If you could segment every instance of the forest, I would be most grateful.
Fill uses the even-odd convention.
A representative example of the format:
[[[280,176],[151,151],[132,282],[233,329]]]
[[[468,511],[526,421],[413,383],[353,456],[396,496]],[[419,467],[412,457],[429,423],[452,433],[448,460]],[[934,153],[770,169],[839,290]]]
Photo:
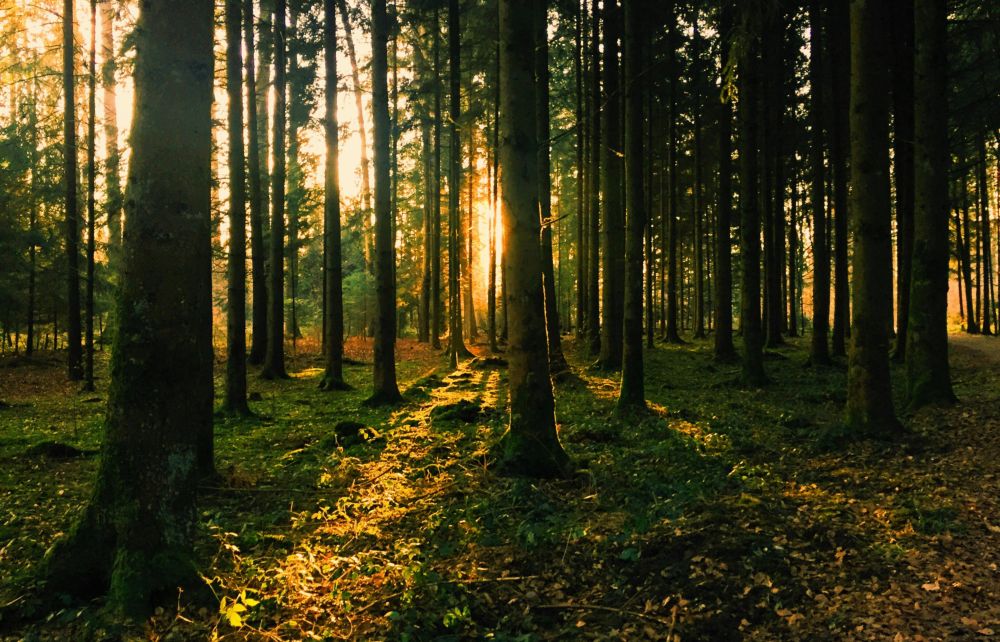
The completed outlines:
[[[0,640],[375,640],[944,641],[1000,638],[1000,5],[989,0],[0,0]]]

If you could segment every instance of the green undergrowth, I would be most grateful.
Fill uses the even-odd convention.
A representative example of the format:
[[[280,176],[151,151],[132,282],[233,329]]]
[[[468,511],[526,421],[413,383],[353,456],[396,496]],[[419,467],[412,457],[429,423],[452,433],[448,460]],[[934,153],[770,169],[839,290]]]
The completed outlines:
[[[503,360],[469,362],[451,373],[445,355],[425,351],[399,364],[399,379],[408,403],[384,410],[365,407],[371,370],[362,364],[345,369],[350,391],[322,392],[318,357],[294,361],[291,380],[265,383],[251,374],[252,419],[216,418],[218,480],[202,488],[197,549],[202,572],[218,602],[207,607],[178,601],[157,611],[143,635],[196,639],[531,640],[566,639],[838,639],[854,625],[848,596],[895,578],[913,548],[934,536],[962,537],[964,516],[954,500],[905,477],[905,452],[890,452],[885,444],[831,442],[823,437],[839,425],[846,377],[843,365],[807,368],[804,339],[770,352],[766,363],[771,383],[761,390],[740,387],[738,365],[717,365],[706,342],[660,347],[646,354],[648,411],[624,421],[612,418],[618,376],[590,370],[588,360],[568,349],[574,374],[556,386],[557,416],[562,442],[578,469],[571,479],[540,481],[495,476],[490,454],[506,428],[506,372]],[[84,450],[98,448],[103,405],[66,390],[16,399],[0,416],[0,577],[25,576],[57,535],[66,530],[89,493],[97,458],[51,459],[25,456],[26,448],[43,441],[61,441]],[[94,635],[96,606],[75,606],[11,634]],[[0,600],[19,599],[12,581]]]

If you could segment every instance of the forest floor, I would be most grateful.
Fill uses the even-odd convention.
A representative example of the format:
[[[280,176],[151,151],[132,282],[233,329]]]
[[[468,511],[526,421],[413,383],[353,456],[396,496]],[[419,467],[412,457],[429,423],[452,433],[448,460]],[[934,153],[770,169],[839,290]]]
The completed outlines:
[[[321,359],[308,351],[290,359],[290,381],[250,381],[256,419],[216,421],[219,481],[202,489],[198,557],[219,606],[164,605],[137,635],[149,639],[516,640],[977,640],[1000,634],[1000,338],[953,336],[951,355],[959,405],[904,418],[912,434],[897,443],[850,442],[835,439],[845,397],[845,368],[806,368],[805,339],[768,352],[769,386],[753,391],[738,386],[738,366],[713,364],[708,342],[656,347],[647,358],[648,415],[623,424],[611,418],[618,376],[591,370],[569,347],[573,372],[556,385],[561,439],[580,471],[572,480],[538,481],[497,477],[487,464],[505,425],[506,374],[500,361],[479,358],[450,371],[445,357],[409,340],[399,346],[399,378],[408,404],[385,410],[362,409],[371,367],[361,364],[346,369],[353,392],[320,392]],[[31,613],[30,571],[53,540],[70,526],[92,488],[105,394],[77,394],[54,355],[0,362],[0,607]],[[98,601],[36,616],[35,624],[0,623],[0,639],[109,639]],[[370,345],[354,340],[348,354],[368,361]]]

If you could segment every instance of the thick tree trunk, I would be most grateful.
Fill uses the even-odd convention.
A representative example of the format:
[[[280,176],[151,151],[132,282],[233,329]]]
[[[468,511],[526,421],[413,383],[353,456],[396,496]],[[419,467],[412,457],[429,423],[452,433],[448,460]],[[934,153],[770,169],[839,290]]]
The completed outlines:
[[[224,409],[227,413],[238,416],[248,416],[250,412],[247,401],[246,362],[246,322],[245,317],[246,295],[246,190],[243,135],[244,127],[242,103],[242,58],[241,39],[242,15],[241,0],[225,0],[226,52],[226,77],[228,97],[229,163],[230,188],[227,333],[227,359]]]
[[[716,247],[715,323],[714,350],[714,359],[724,362],[734,360],[736,356],[732,335],[733,326],[732,303],[732,235],[731,226],[733,189],[732,184],[732,125],[733,111],[731,97],[727,96],[720,109],[719,132],[719,168],[715,241]],[[721,8],[719,29],[720,45],[720,67],[724,80],[731,63],[731,50],[733,22],[733,5],[727,2]]]
[[[643,348],[643,246],[646,217],[644,179],[644,123],[642,70],[644,41],[642,22],[648,8],[643,0],[624,0],[625,28],[624,47],[625,101],[626,232],[624,308],[624,343],[621,386],[615,412],[620,415],[628,415],[645,408]]]
[[[500,0],[501,64],[502,85],[520,90],[504,92],[501,97],[501,140],[502,192],[504,237],[508,254],[510,343],[508,351],[510,400],[510,418],[508,430],[503,439],[500,469],[510,474],[544,477],[564,476],[570,468],[569,459],[559,442],[555,424],[554,402],[547,357],[541,251],[539,240],[537,145],[535,119],[535,85],[533,75],[534,40],[532,23],[536,14],[534,6],[525,9],[522,2]]]
[[[274,83],[273,144],[273,173],[271,195],[271,217],[270,242],[268,336],[264,363],[261,376],[266,379],[287,378],[284,356],[284,247],[285,225],[286,113],[287,109],[286,72],[286,0],[276,0],[274,15],[274,64],[275,78]]]
[[[745,385],[760,386],[767,382],[763,362],[763,340],[761,324],[760,273],[760,214],[758,204],[759,189],[758,142],[759,39],[752,32],[739,63],[738,75],[740,140],[740,184],[741,188],[740,207],[740,249],[742,274],[741,285],[741,332],[744,350],[742,365],[742,379]]]
[[[389,32],[385,0],[372,0],[372,67],[373,89],[372,95],[373,115],[373,152],[375,160],[375,275],[377,294],[377,312],[374,341],[373,392],[367,403],[371,405],[394,404],[401,400],[396,380],[395,359],[396,309],[393,256],[390,168],[390,127],[387,78],[388,69],[387,48]]]
[[[79,269],[79,241],[80,229],[77,190],[76,107],[74,69],[74,35],[73,0],[64,0],[63,23],[63,78],[64,100],[64,171],[65,201],[67,298],[68,318],[67,326],[68,374],[70,380],[77,381],[83,377],[83,358],[81,346],[81,323]]]
[[[601,255],[601,315],[599,368],[617,371],[621,366],[623,339],[623,311],[625,258],[624,221],[624,207],[622,191],[623,160],[622,153],[620,66],[618,41],[621,34],[621,12],[616,6],[616,0],[604,3],[603,16],[603,110],[601,114],[603,138],[601,147],[602,159],[601,191],[603,195],[601,223],[601,237],[604,251]]]
[[[324,221],[325,253],[324,257],[326,298],[325,324],[326,368],[319,387],[324,390],[343,390],[348,388],[343,376],[344,330],[343,301],[340,192],[339,177],[339,130],[337,106],[338,89],[336,18],[335,0],[324,0],[324,27],[325,75],[326,79],[324,133],[326,147]]]
[[[887,27],[885,8],[880,0],[851,0],[851,184],[851,223],[853,238],[853,266],[852,334],[849,353],[847,399],[847,424],[856,433],[886,437],[902,430],[893,408],[889,366],[888,306],[884,298],[892,289],[891,217],[888,146],[888,95],[885,88],[888,81],[884,60],[886,53],[883,36]]]
[[[210,183],[213,15],[211,3],[178,0],[167,5],[143,5],[138,22],[135,68],[136,110],[131,134],[130,193],[117,319],[103,452],[92,499],[68,536],[58,541],[45,556],[46,591],[91,596],[107,592],[110,610],[141,618],[149,612],[153,595],[188,581],[200,582],[192,564],[196,484],[212,422],[211,269]]]
[[[914,5],[915,52],[914,63],[914,167],[915,205],[913,257],[910,285],[909,314],[906,355],[907,394],[909,407],[913,410],[932,403],[952,403],[955,399],[950,378],[947,329],[947,297],[949,274],[948,141],[946,128],[938,126],[948,119],[947,92],[947,9],[945,0],[915,0]]]
[[[534,36],[536,44],[534,63],[536,90],[536,119],[538,151],[538,192],[541,232],[540,239],[547,342],[550,371],[555,374],[564,371],[568,368],[561,346],[559,314],[553,255],[550,143],[549,89],[548,2],[535,1]]]
[[[811,0],[809,17],[811,26],[809,67],[811,88],[810,97],[811,144],[810,148],[811,188],[813,275],[812,300],[813,313],[809,360],[816,365],[830,364],[830,356],[828,340],[830,309],[830,257],[828,253],[827,227],[825,205],[826,175],[824,160],[824,130],[826,123],[824,108],[826,100],[822,94],[826,44],[820,0]],[[838,210],[837,217],[843,213]]]

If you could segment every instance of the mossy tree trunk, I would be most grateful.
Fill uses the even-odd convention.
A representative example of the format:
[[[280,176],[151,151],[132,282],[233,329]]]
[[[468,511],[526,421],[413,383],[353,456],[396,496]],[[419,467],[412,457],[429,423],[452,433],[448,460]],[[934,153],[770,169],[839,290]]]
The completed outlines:
[[[539,244],[538,183],[534,69],[534,40],[535,0],[527,7],[520,1],[500,0],[501,74],[503,86],[521,88],[501,94],[500,149],[503,228],[509,261],[507,268],[508,283],[510,420],[508,430],[503,439],[501,469],[511,474],[541,477],[564,476],[569,468],[569,459],[559,442],[555,424],[554,402],[547,355],[541,249]]]
[[[287,104],[286,65],[287,44],[286,35],[286,0],[276,0],[273,18],[274,24],[274,106],[272,131],[273,171],[271,190],[271,200],[270,253],[268,303],[268,336],[264,362],[261,375],[265,379],[287,378],[284,354],[284,247],[285,225],[286,137]]]
[[[393,404],[401,400],[397,384],[395,366],[396,306],[393,257],[392,218],[390,172],[390,127],[388,87],[387,83],[388,65],[387,49],[389,29],[385,0],[372,0],[372,79],[373,133],[375,217],[375,271],[377,306],[374,343],[373,392],[367,403],[372,405]]]
[[[227,359],[224,410],[232,415],[245,416],[251,414],[247,402],[246,356],[246,188],[243,137],[244,126],[242,96],[242,73],[243,69],[241,36],[242,18],[241,0],[226,0],[225,10],[226,48],[226,77],[228,97],[230,204],[229,221],[230,227],[228,274],[227,339]]]
[[[602,161],[601,190],[603,197],[601,216],[601,234],[604,250],[601,256],[601,317],[599,367],[609,370],[618,370],[621,366],[623,339],[623,317],[625,244],[624,233],[625,218],[622,188],[622,180],[624,165],[622,153],[622,108],[618,41],[621,35],[621,13],[615,0],[604,4],[603,15],[603,109],[601,113],[603,138],[601,146]]]
[[[947,95],[947,45],[946,26],[947,12],[945,0],[916,0],[914,14],[915,45],[914,108],[914,156],[915,214],[908,331],[906,335],[906,385],[909,408],[914,409],[933,403],[950,403],[955,400],[950,378],[947,329],[947,297],[949,274],[948,141],[946,128],[939,126],[948,118]]]
[[[830,258],[828,250],[826,212],[825,207],[826,173],[824,158],[824,137],[826,122],[824,110],[825,98],[822,94],[825,52],[824,23],[822,5],[819,0],[811,0],[809,7],[810,33],[810,58],[809,65],[810,87],[810,116],[811,134],[810,149],[811,181],[810,192],[812,217],[813,286],[812,291],[812,333],[810,345],[809,359],[812,364],[825,365],[830,363],[829,341],[830,291]]]
[[[849,351],[846,419],[849,429],[858,434],[887,437],[901,430],[893,408],[889,366],[889,309],[885,298],[892,290],[891,211],[890,201],[887,75],[884,60],[887,53],[884,41],[887,13],[881,0],[851,0],[851,107],[850,111],[851,171],[851,228],[853,240],[853,286],[851,339]]]
[[[538,187],[541,234],[540,238],[543,266],[543,287],[545,303],[546,330],[550,368],[553,373],[563,371],[568,368],[561,346],[558,298],[556,289],[553,251],[550,144],[548,44],[548,3],[535,1],[536,16],[534,22],[536,45],[535,60],[536,106],[536,118],[538,149]]]
[[[720,108],[719,121],[719,167],[715,242],[716,246],[715,322],[714,355],[716,360],[725,362],[736,359],[736,351],[733,343],[732,284],[732,240],[731,221],[733,205],[732,168],[732,123],[733,113],[731,96],[727,95]],[[724,81],[731,64],[731,48],[733,24],[733,5],[726,1],[721,7],[719,27],[720,47],[720,66]]]
[[[110,608],[139,618],[148,612],[153,598],[197,577],[192,564],[192,532],[195,520],[195,494],[206,434],[210,439],[212,416],[211,253],[210,183],[213,13],[211,4],[192,0],[178,0],[170,4],[143,4],[136,31],[135,100],[122,279],[118,301],[119,331],[115,334],[103,451],[94,493],[78,524],[46,554],[43,573],[48,591],[90,596],[107,592]]]
[[[644,97],[641,66],[644,60],[644,35],[642,21],[649,8],[645,0],[624,0],[625,26],[624,51],[625,85],[625,140],[626,214],[625,278],[624,301],[624,343],[621,386],[615,412],[622,414],[629,414],[645,408],[643,348],[643,246],[646,223],[644,148]]]

